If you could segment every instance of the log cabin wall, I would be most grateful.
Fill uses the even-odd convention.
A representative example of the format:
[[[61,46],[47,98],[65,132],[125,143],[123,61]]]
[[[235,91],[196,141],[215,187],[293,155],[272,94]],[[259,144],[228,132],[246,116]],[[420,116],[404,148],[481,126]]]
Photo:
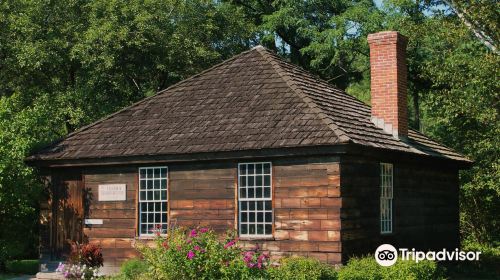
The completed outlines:
[[[258,245],[262,250],[269,251],[273,257],[278,258],[285,255],[300,255],[314,257],[326,262],[337,263],[341,262],[340,227],[339,219],[341,202],[340,194],[339,159],[335,157],[307,158],[256,160],[255,162],[271,161],[273,170],[273,194],[274,226],[273,237],[268,240],[243,240],[242,245],[248,248]],[[242,160],[203,164],[189,165],[181,164],[169,165],[170,207],[170,216],[171,222],[181,226],[210,226],[221,233],[225,232],[228,228],[237,229],[238,217],[236,189],[237,185],[237,162],[253,162],[252,160]]]
[[[337,263],[341,262],[340,225],[340,209],[341,205],[340,190],[339,157],[303,157],[260,160],[255,161],[271,161],[273,170],[273,199],[274,219],[273,238],[266,240],[243,240],[243,246],[251,247],[257,244],[264,250],[270,251],[272,256],[279,257],[286,255],[301,255],[314,257],[326,262]],[[133,247],[137,238],[136,193],[138,181],[138,166],[125,166],[85,168],[81,170],[83,191],[85,198],[85,218],[102,220],[102,224],[84,225],[84,236],[90,242],[102,246],[106,268],[117,268],[124,260],[137,256],[137,252]],[[229,229],[237,229],[238,217],[237,206],[237,167],[239,162],[253,162],[253,160],[231,161],[145,165],[146,166],[168,166],[169,187],[169,224],[188,227],[199,226],[208,226],[221,233]],[[99,184],[127,184],[126,201],[98,201],[98,188]]]
[[[124,260],[138,256],[137,252],[134,248],[134,243],[136,235],[136,199],[137,179],[138,169],[133,166],[129,167],[104,167],[88,168],[84,169],[83,174],[86,198],[86,219],[102,219],[102,225],[97,224],[91,225],[85,225],[84,234],[90,243],[99,244],[102,248],[103,255],[106,268],[119,267]],[[126,184],[126,201],[99,201],[98,196],[98,186],[101,184]]]
[[[343,259],[347,260],[349,256],[369,253],[373,254],[378,246],[384,243],[389,243],[396,247],[425,250],[432,249],[456,249],[459,245],[458,169],[441,163],[403,160],[393,161],[394,175],[393,192],[393,233],[381,235],[380,230],[380,161],[390,163],[391,160],[379,160],[344,156],[341,161],[341,189],[343,201],[342,214],[342,233]]]

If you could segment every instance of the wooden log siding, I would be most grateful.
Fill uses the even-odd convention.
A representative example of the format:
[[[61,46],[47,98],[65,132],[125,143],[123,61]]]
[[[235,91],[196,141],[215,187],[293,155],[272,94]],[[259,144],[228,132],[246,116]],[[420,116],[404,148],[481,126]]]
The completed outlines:
[[[136,197],[138,167],[105,167],[99,168],[85,169],[83,177],[87,194],[87,200],[88,206],[86,219],[103,219],[103,225],[86,225],[84,229],[84,234],[90,243],[98,244],[102,247],[105,264],[106,267],[119,267],[121,263],[127,259],[139,256],[133,245],[135,241],[137,224],[136,219],[137,202]],[[126,184],[126,201],[98,201],[98,184]]]
[[[274,216],[274,240],[252,240],[244,241],[243,245],[249,249],[257,245],[263,250],[269,251],[274,258],[291,255],[297,255],[314,257],[322,261],[330,263],[341,263],[340,225],[340,211],[342,200],[340,196],[340,186],[339,159],[335,157],[325,158],[285,159],[273,160]]]
[[[424,250],[439,250],[445,248],[453,250],[459,246],[458,172],[456,168],[435,164],[423,165],[416,162],[394,162],[393,215],[393,234],[380,234],[380,173],[380,160],[363,158],[346,157],[341,158],[341,188],[343,203],[341,214],[342,230],[341,234],[343,249],[343,261],[354,255],[373,253],[380,244],[387,243],[403,248],[414,248]]]

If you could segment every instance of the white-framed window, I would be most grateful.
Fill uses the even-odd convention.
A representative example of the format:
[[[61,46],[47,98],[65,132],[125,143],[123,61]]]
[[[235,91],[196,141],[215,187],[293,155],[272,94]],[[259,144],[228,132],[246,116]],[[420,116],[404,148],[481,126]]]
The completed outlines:
[[[272,199],[272,166],[270,162],[258,162],[256,163],[240,163],[238,166],[238,187],[239,235],[242,237],[272,237],[273,218]]]
[[[380,184],[381,188],[380,203],[380,226],[382,234],[392,233],[393,229],[393,168],[393,164],[389,163],[380,163]]]
[[[168,182],[168,168],[163,166],[161,167],[143,167],[139,168],[139,220],[139,235],[144,236],[153,235],[158,226],[162,233],[166,233],[168,222],[168,194],[167,190]]]

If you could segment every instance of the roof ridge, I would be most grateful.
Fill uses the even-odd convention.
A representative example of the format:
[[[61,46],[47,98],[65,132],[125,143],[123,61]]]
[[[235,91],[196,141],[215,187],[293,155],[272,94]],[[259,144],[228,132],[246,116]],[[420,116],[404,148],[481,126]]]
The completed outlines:
[[[201,75],[225,64],[226,63],[236,59],[248,53],[257,49],[265,49],[260,45],[259,45],[233,56],[206,69],[200,72],[178,82],[162,90],[158,91],[154,94],[148,97],[146,97],[123,108],[113,113],[107,115],[89,124],[79,128],[76,130],[42,147],[37,151],[40,151],[53,145],[63,140],[71,137],[76,134],[86,130],[111,118],[118,114],[143,103],[166,92],[167,91],[177,87]]]
[[[288,74],[278,63],[272,54],[265,48],[261,47],[259,48],[255,48],[262,56],[265,60],[271,64],[273,68],[277,73],[283,80],[295,93],[299,95],[302,100],[313,110],[313,112],[319,116],[321,121],[327,125],[337,136],[339,140],[339,143],[343,143],[354,142],[347,134],[347,133],[340,128],[322,109],[318,107],[316,103],[295,84],[293,80]]]

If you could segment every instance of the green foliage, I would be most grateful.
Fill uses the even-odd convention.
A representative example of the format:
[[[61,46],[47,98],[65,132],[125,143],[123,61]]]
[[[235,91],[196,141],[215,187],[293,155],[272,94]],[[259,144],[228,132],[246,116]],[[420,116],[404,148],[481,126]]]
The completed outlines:
[[[280,259],[279,266],[268,268],[269,279],[284,280],[324,280],[337,279],[337,272],[334,267],[311,258],[299,257],[291,257]]]
[[[252,42],[254,36],[252,24],[244,20],[240,8],[214,1],[144,0],[121,1],[117,0],[24,1],[7,0],[0,2],[0,268],[6,259],[36,256],[39,199],[44,201],[42,184],[31,168],[27,167],[23,161],[29,152],[62,137],[68,133],[206,68],[247,48]]]
[[[156,241],[156,245],[153,249],[147,245],[138,246],[140,251],[149,266],[148,275],[154,279],[252,279],[264,277],[266,270],[264,269],[268,264],[268,257],[264,254],[260,254],[257,249],[249,251],[243,251],[238,245],[232,234],[227,234],[223,240],[214,232],[205,228],[195,229],[189,231],[179,228],[169,231],[168,237],[157,236]]]
[[[124,279],[132,279],[130,280],[138,279],[142,274],[146,274],[148,267],[147,263],[145,261],[138,259],[132,259],[125,262],[121,265],[120,272],[120,276]]]
[[[389,280],[393,279],[426,280],[446,279],[443,271],[435,262],[429,261],[423,261],[416,263],[412,261],[403,261],[399,260],[393,265],[389,267],[383,267],[377,264],[373,256],[369,256],[361,258],[351,258],[346,266],[341,268],[338,273],[338,280]]]
[[[39,261],[37,260],[14,260],[10,261],[6,261],[6,268],[7,272],[19,274],[35,275],[39,270]]]
[[[341,88],[345,88],[352,82],[359,81],[362,77],[362,71],[368,69],[366,34],[378,30],[382,19],[372,0],[366,0],[352,1],[348,0],[286,1],[266,1],[258,0],[246,1],[232,0],[231,2],[243,8],[247,17],[253,20],[261,33],[261,43],[287,57],[294,63],[319,75]]]
[[[448,272],[449,278],[458,277],[463,278],[486,279],[500,279],[500,268],[498,265],[500,262],[500,246],[487,246],[474,242],[466,242],[463,246],[463,251],[470,251],[481,252],[478,261],[470,262],[460,262],[444,264]]]

